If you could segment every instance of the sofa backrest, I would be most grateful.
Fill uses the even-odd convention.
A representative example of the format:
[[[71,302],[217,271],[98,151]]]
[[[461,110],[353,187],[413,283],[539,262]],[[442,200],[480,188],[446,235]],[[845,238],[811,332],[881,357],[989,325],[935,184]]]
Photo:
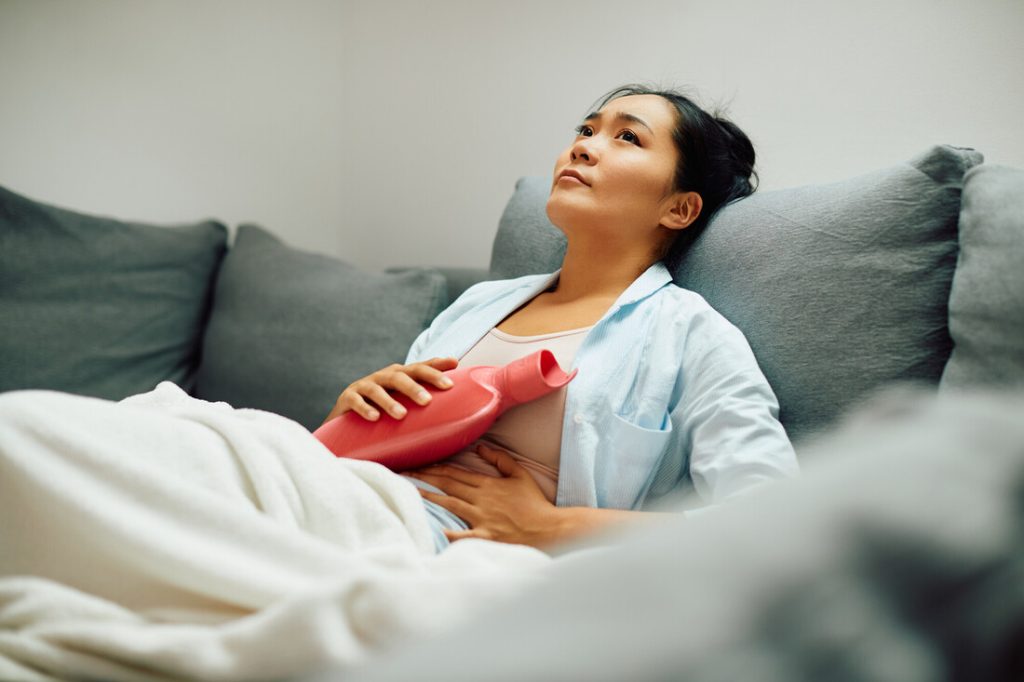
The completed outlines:
[[[447,303],[446,281],[440,273],[420,268],[397,274],[369,272],[338,259],[294,249],[258,226],[241,226],[229,251],[225,225],[212,221],[169,227],[132,223],[51,206],[0,188],[0,390],[49,389],[114,400],[152,390],[160,381],[172,381],[199,398],[277,412],[313,429],[320,424],[347,383],[391,363],[403,361],[411,342]]]
[[[410,344],[447,303],[445,281],[440,273],[420,268],[398,273],[373,273],[335,258],[292,248],[271,233],[256,225],[241,225],[217,281],[211,317],[204,338],[195,395],[206,400],[227,402],[236,407],[252,407],[285,415],[312,430],[320,425],[347,384],[394,362],[402,363]]]
[[[401,361],[411,341],[460,292],[475,282],[557,270],[565,249],[564,236],[548,221],[544,210],[550,179],[529,177],[519,180],[499,223],[489,268],[407,269],[403,272],[369,273],[341,261],[292,249],[256,226],[243,228],[225,261],[226,228],[213,221],[167,228],[86,215],[36,202],[0,187],[0,390],[47,388],[114,399],[152,389],[158,381],[171,380],[203,398],[276,411],[314,429],[346,383],[386,364]],[[760,193],[723,209],[674,273],[679,284],[698,292],[744,332],[780,400],[783,422],[795,440],[823,427],[863,395],[896,380],[918,380],[953,390],[980,385],[1024,386],[1024,180],[1024,170],[980,164],[981,153],[967,149],[938,145],[906,163],[836,183]]]
[[[699,293],[745,333],[764,372],[780,399],[782,421],[795,441],[825,426],[853,403],[884,384],[896,381],[938,382],[952,346],[947,327],[947,304],[957,256],[957,224],[964,173],[984,159],[980,152],[940,144],[904,163],[840,182],[758,193],[724,208],[698,238],[674,274],[678,284]],[[502,216],[492,252],[491,271],[498,278],[557,270],[565,249],[564,236],[548,220],[544,211],[551,179],[531,176],[520,180]]]
[[[950,333],[956,345],[943,373],[940,389],[944,392],[968,390],[983,386],[1024,391],[1024,170],[987,164],[972,169],[966,173],[959,226],[960,250],[950,298]]]
[[[159,381],[170,380],[187,390],[192,390],[214,282],[226,247],[227,228],[215,220],[175,226],[158,226],[84,214],[42,203],[0,187],[0,391],[23,389],[50,389],[111,399],[151,390]]]

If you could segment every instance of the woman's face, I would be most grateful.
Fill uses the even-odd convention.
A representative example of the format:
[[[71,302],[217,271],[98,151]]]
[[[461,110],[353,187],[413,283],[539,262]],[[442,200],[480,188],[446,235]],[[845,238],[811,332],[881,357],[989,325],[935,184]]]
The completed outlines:
[[[647,234],[651,243],[659,240],[659,227],[668,203],[672,201],[673,185],[678,154],[673,138],[676,121],[675,109],[668,101],[656,95],[635,95],[615,98],[581,124],[574,140],[557,158],[547,210],[550,220],[568,234],[577,225],[584,225],[590,230],[598,228],[606,238],[625,237],[635,241],[638,229]]]

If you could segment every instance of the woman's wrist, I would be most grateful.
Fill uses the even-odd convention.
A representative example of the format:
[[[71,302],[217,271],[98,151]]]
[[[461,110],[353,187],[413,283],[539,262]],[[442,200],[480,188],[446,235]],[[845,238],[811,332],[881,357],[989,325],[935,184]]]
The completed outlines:
[[[540,547],[572,541],[592,534],[622,526],[650,520],[662,514],[640,511],[583,507],[553,507],[550,518],[542,538],[534,545]]]

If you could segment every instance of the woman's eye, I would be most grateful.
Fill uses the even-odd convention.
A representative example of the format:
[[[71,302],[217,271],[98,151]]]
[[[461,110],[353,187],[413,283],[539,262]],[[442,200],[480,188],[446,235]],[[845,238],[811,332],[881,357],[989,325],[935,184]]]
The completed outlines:
[[[640,140],[636,134],[629,130],[625,130],[620,133],[620,137],[624,140],[632,144],[639,146]]]
[[[593,135],[593,129],[588,125],[581,125],[576,127],[575,131],[578,137],[579,136],[589,137]]]

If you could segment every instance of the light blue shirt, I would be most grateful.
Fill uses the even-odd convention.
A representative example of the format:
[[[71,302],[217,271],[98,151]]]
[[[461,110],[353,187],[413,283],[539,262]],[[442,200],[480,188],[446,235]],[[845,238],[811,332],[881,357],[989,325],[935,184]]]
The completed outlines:
[[[587,334],[572,363],[580,371],[566,389],[556,504],[561,505],[641,510],[666,493],[693,487],[705,503],[713,504],[761,482],[798,473],[794,450],[778,418],[778,403],[743,334],[697,294],[675,285],[666,267],[658,261],[627,288]],[[432,322],[411,346],[406,363],[448,356],[461,357],[509,314],[552,285],[560,273],[532,275],[510,280],[480,282],[467,290]]]

